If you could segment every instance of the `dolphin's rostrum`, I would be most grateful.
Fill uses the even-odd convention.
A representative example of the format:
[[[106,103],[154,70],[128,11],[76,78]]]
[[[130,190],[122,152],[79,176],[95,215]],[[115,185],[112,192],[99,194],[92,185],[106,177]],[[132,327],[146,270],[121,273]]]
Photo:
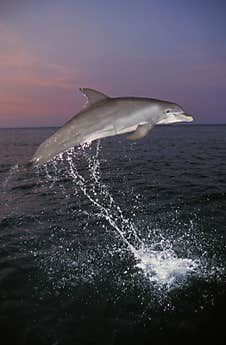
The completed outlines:
[[[32,158],[31,162],[36,165],[44,164],[55,157],[59,154],[64,152],[70,148],[81,144],[90,143],[95,140],[106,137],[131,132],[127,139],[135,140],[143,137],[149,133],[156,124],[166,124],[185,121],[189,122],[193,121],[192,116],[186,114],[180,106],[174,103],[166,101],[151,98],[131,97],[121,97],[113,98],[93,89],[81,88],[80,90],[87,98],[87,103],[85,108],[66,123],[40,145]]]

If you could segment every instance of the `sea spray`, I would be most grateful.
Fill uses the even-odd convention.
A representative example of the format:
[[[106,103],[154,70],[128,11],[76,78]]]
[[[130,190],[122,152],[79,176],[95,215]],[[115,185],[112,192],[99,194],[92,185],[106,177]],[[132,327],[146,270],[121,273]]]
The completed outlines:
[[[49,165],[45,165],[44,169],[47,173],[47,177],[51,180],[51,187],[60,180],[61,176],[60,163],[64,165],[66,174],[72,179],[73,185],[73,194],[77,195],[79,189],[83,194],[95,208],[99,217],[105,220],[111,226],[115,233],[122,241],[117,244],[123,243],[128,249],[134,257],[137,269],[141,271],[150,283],[158,286],[158,288],[170,289],[185,284],[188,279],[192,276],[199,276],[201,263],[199,258],[182,257],[178,255],[171,244],[169,246],[169,239],[163,237],[160,246],[153,237],[152,245],[144,238],[140,237],[138,229],[132,219],[125,216],[121,208],[116,202],[112,195],[108,186],[102,182],[99,154],[100,152],[100,142],[97,142],[96,153],[91,155],[86,145],[78,150],[71,149],[51,162],[53,169],[52,168],[53,178],[48,171]],[[89,178],[83,176],[80,172],[78,166],[81,155],[86,161],[89,174]],[[60,185],[63,193],[67,195],[62,183]]]

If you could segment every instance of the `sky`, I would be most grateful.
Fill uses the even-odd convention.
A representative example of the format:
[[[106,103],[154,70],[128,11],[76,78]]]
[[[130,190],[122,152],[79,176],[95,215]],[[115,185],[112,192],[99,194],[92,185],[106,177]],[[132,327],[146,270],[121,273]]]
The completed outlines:
[[[0,127],[60,126],[82,108],[85,100],[78,90],[79,86],[97,89],[111,96],[130,96],[152,97],[172,101],[181,105],[188,113],[193,115],[196,123],[226,123],[226,0],[106,0],[38,0],[0,0]]]

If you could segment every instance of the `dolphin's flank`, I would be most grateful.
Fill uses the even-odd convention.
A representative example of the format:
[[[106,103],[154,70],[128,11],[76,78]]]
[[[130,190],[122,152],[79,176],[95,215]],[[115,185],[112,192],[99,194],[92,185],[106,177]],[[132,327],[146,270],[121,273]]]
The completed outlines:
[[[127,139],[135,140],[146,136],[156,124],[166,124],[184,121],[189,122],[193,121],[192,116],[186,114],[180,106],[174,103],[157,99],[136,97],[123,97],[113,98],[93,89],[81,88],[80,91],[87,97],[87,103],[85,108],[66,123],[40,145],[31,160],[34,165],[40,165],[45,163],[72,147],[86,143],[90,143],[95,140],[106,137],[126,133],[132,132]]]

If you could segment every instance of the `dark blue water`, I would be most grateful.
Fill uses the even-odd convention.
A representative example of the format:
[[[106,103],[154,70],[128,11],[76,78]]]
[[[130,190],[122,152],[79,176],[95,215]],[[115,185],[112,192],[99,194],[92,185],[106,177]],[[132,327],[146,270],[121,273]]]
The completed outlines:
[[[37,147],[55,129],[0,129],[0,183],[1,187],[0,204],[0,318],[1,344],[85,344],[196,344],[202,344],[210,341],[215,344],[225,344],[226,335],[224,318],[226,303],[226,283],[225,278],[226,256],[225,244],[226,238],[226,163],[226,126],[160,126],[155,128],[150,136],[136,142],[128,142],[125,135],[106,139],[87,148],[73,150],[45,166],[38,169],[17,168],[16,164],[22,164],[29,160]]]

